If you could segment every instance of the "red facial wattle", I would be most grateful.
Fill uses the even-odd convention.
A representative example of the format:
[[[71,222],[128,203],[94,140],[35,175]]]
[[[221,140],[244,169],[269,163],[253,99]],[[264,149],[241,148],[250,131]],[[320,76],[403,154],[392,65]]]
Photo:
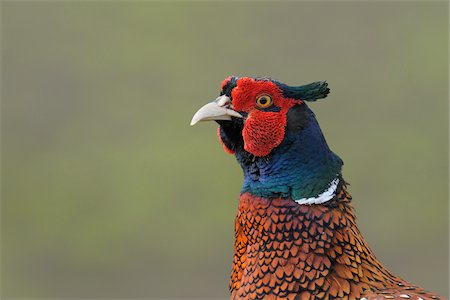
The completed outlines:
[[[284,140],[286,121],[286,112],[282,111],[278,112],[266,112],[255,110],[249,113],[242,132],[244,143],[244,149],[248,152],[256,156],[266,156],[277,146]]]
[[[303,102],[300,100],[285,98],[277,85],[270,81],[258,81],[252,78],[241,78],[237,80],[237,86],[231,91],[233,109],[239,112],[244,112],[248,115],[245,120],[242,133],[244,142],[244,149],[248,152],[256,156],[262,157],[267,155],[284,140],[288,109]],[[272,101],[272,105],[266,109],[263,109],[256,104],[256,100],[262,95],[266,95],[270,97]],[[227,83],[227,79],[224,79],[223,87]]]

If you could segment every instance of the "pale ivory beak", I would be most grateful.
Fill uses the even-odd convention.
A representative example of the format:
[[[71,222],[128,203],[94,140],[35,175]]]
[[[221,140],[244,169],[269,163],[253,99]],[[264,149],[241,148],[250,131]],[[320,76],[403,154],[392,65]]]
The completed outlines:
[[[198,110],[194,115],[191,121],[190,125],[192,126],[200,121],[223,120],[232,120],[231,116],[232,117],[243,118],[239,113],[231,109],[230,110],[231,105],[231,101],[229,97],[224,95],[219,97],[214,101],[205,105]]]

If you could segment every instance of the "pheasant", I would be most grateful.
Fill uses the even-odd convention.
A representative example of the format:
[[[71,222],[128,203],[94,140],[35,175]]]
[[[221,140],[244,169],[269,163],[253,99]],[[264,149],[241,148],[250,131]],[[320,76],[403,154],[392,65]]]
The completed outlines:
[[[444,299],[434,293],[429,292],[394,275],[376,258],[359,231],[347,184],[342,175],[342,160],[328,147],[314,114],[305,103],[327,97],[329,93],[328,83],[322,81],[300,86],[290,86],[268,78],[256,78],[231,76],[222,81],[220,96],[214,101],[200,108],[193,117],[191,126],[200,121],[215,120],[219,125],[217,133],[226,153],[234,154],[244,173],[244,177],[235,224],[234,256],[230,284],[231,299],[389,299]]]

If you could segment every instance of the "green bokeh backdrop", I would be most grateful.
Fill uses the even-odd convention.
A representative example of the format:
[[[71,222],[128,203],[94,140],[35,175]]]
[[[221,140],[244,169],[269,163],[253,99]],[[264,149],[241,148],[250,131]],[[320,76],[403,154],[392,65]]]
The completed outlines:
[[[327,79],[332,91],[328,99],[310,105],[317,115],[331,148],[345,160],[344,175],[350,184],[361,230],[379,258],[396,273],[415,283],[448,296],[448,41],[448,4],[444,2],[419,3],[395,2],[140,2],[10,2],[2,3],[2,298],[226,298],[233,246],[233,226],[242,174],[233,157],[223,152],[215,134],[216,125],[212,123],[189,127],[190,118],[199,107],[217,96],[221,79],[229,75],[269,76],[292,85]]]

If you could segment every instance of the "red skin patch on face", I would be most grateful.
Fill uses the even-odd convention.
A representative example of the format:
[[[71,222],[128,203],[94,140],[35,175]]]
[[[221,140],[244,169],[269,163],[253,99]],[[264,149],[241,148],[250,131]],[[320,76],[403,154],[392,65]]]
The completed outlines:
[[[249,113],[245,121],[243,131],[244,149],[256,156],[266,156],[284,140],[287,114],[288,110],[296,104],[302,104],[301,100],[285,98],[277,85],[269,81],[257,81],[252,78],[241,78],[237,80],[237,85],[232,92],[232,103],[235,110]],[[274,106],[280,108],[279,112],[264,111],[258,108],[255,101],[262,94],[268,95],[272,98]]]
[[[260,157],[268,155],[271,151],[274,148],[280,144],[284,138],[286,122],[286,113],[282,111],[278,112],[265,112],[257,110],[253,110],[248,116],[243,129],[244,149],[253,154]]]
[[[220,135],[220,127],[218,127],[217,134],[218,137],[225,151],[226,152],[230,154],[234,154],[236,152],[228,148],[225,144],[225,142],[224,144]]]

